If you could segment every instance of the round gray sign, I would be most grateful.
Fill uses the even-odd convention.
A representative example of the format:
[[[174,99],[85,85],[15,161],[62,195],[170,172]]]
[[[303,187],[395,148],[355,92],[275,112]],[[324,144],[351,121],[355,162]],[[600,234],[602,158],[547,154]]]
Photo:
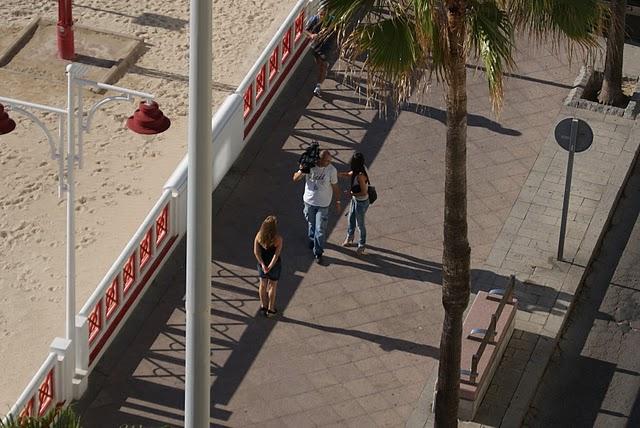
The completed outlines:
[[[591,145],[593,141],[593,132],[590,126],[584,121],[580,119],[577,119],[578,123],[578,127],[576,137],[575,152],[581,152],[587,150]],[[566,118],[559,122],[554,130],[556,142],[565,150],[569,151],[570,147],[570,141],[572,122],[573,118]]]

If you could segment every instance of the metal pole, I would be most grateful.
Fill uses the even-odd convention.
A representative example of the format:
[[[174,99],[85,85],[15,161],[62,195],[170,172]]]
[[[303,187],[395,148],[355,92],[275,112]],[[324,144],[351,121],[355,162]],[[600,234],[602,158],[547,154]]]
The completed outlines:
[[[578,119],[573,118],[571,126],[569,152],[565,185],[563,206],[562,213],[557,260],[562,261],[563,259],[563,254],[565,237],[570,195],[571,187],[572,173],[578,126]]]
[[[210,423],[210,294],[211,231],[212,213],[211,206],[212,184],[212,129],[211,125],[212,33],[212,9],[210,0],[191,0],[190,21],[191,27],[190,38],[189,106],[188,157],[187,234],[186,313],[186,375],[185,398],[185,427],[190,428],[208,427]]]
[[[72,0],[58,0],[58,7],[57,38],[58,56],[63,59],[68,60],[72,60],[75,56],[74,37],[72,11]]]
[[[65,338],[71,341],[71,345],[73,350],[67,357],[71,356],[73,363],[69,365],[75,369],[75,351],[77,344],[75,337],[75,267],[75,188],[74,172],[75,144],[74,111],[74,84],[73,79],[74,69],[73,64],[69,64],[66,68],[68,89],[67,87],[67,172],[66,178],[67,186],[66,245],[66,323]]]

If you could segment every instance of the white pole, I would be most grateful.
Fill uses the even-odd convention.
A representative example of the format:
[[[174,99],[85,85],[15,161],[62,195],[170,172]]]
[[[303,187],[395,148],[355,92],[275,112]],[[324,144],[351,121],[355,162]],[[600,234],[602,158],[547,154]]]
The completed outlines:
[[[74,169],[75,147],[74,108],[74,84],[73,80],[74,68],[72,63],[66,67],[67,77],[67,164],[67,189],[66,246],[66,323],[65,338],[71,341],[71,347],[74,351],[69,354],[73,360],[71,366],[75,372],[75,351],[77,344],[75,338],[75,251],[75,188]]]
[[[210,282],[212,202],[212,129],[211,125],[212,33],[212,13],[211,0],[191,0],[190,23],[189,116],[188,147],[187,240],[186,307],[186,374],[185,397],[185,428],[201,428],[210,426]]]

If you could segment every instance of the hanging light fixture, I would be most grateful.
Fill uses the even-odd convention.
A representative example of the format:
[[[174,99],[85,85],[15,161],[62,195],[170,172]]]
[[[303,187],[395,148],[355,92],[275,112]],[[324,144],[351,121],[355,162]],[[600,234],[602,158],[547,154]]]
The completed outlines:
[[[0,135],[8,134],[13,131],[16,127],[15,121],[10,118],[8,114],[4,110],[4,106],[0,103]]]
[[[167,130],[170,126],[171,122],[163,113],[159,108],[158,102],[153,101],[142,101],[132,116],[129,117],[127,121],[127,127],[135,133],[148,135],[161,133]]]

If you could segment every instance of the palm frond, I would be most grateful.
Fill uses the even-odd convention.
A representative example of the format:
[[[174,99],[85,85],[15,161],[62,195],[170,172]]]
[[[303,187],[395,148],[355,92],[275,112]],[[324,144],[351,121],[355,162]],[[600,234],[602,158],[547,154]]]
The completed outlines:
[[[362,69],[368,76],[368,95],[376,93],[392,100],[396,105],[406,100],[421,81],[428,80],[426,71],[435,72],[437,78],[443,77],[447,48],[446,15],[443,2],[439,0],[327,0],[326,5],[328,10],[330,30],[338,34],[338,43],[344,57],[352,59],[365,57]]]
[[[424,57],[421,45],[416,38],[412,24],[401,16],[396,16],[373,23],[362,23],[354,29],[345,42],[344,48],[352,56],[365,56],[363,68],[369,76],[369,81],[373,90],[381,94],[391,95],[397,103],[409,97],[419,74],[420,65]]]
[[[33,416],[16,418],[12,416],[8,416],[5,420],[0,419],[0,428],[81,428],[80,419],[75,413],[71,407],[61,408],[56,407],[50,410],[45,414],[41,416]]]
[[[447,19],[443,2],[432,0],[413,0],[413,7],[415,16],[416,34],[418,40],[426,54],[429,58],[431,63],[429,68],[436,76],[439,80],[443,79],[448,40],[447,39]]]
[[[599,0],[499,0],[502,5],[508,13],[518,30],[523,30],[539,42],[552,41],[556,48],[563,41],[568,41],[569,52],[572,53],[575,45],[582,49],[585,54],[590,55],[598,45],[597,40],[597,33],[601,26],[604,13],[604,8]]]
[[[472,1],[469,5],[467,16],[468,35],[467,47],[483,62],[488,85],[494,111],[498,112],[502,104],[504,95],[503,88],[503,73],[505,69],[511,69],[516,66],[513,59],[514,39],[514,30],[513,25],[506,12],[500,9],[495,1]]]

